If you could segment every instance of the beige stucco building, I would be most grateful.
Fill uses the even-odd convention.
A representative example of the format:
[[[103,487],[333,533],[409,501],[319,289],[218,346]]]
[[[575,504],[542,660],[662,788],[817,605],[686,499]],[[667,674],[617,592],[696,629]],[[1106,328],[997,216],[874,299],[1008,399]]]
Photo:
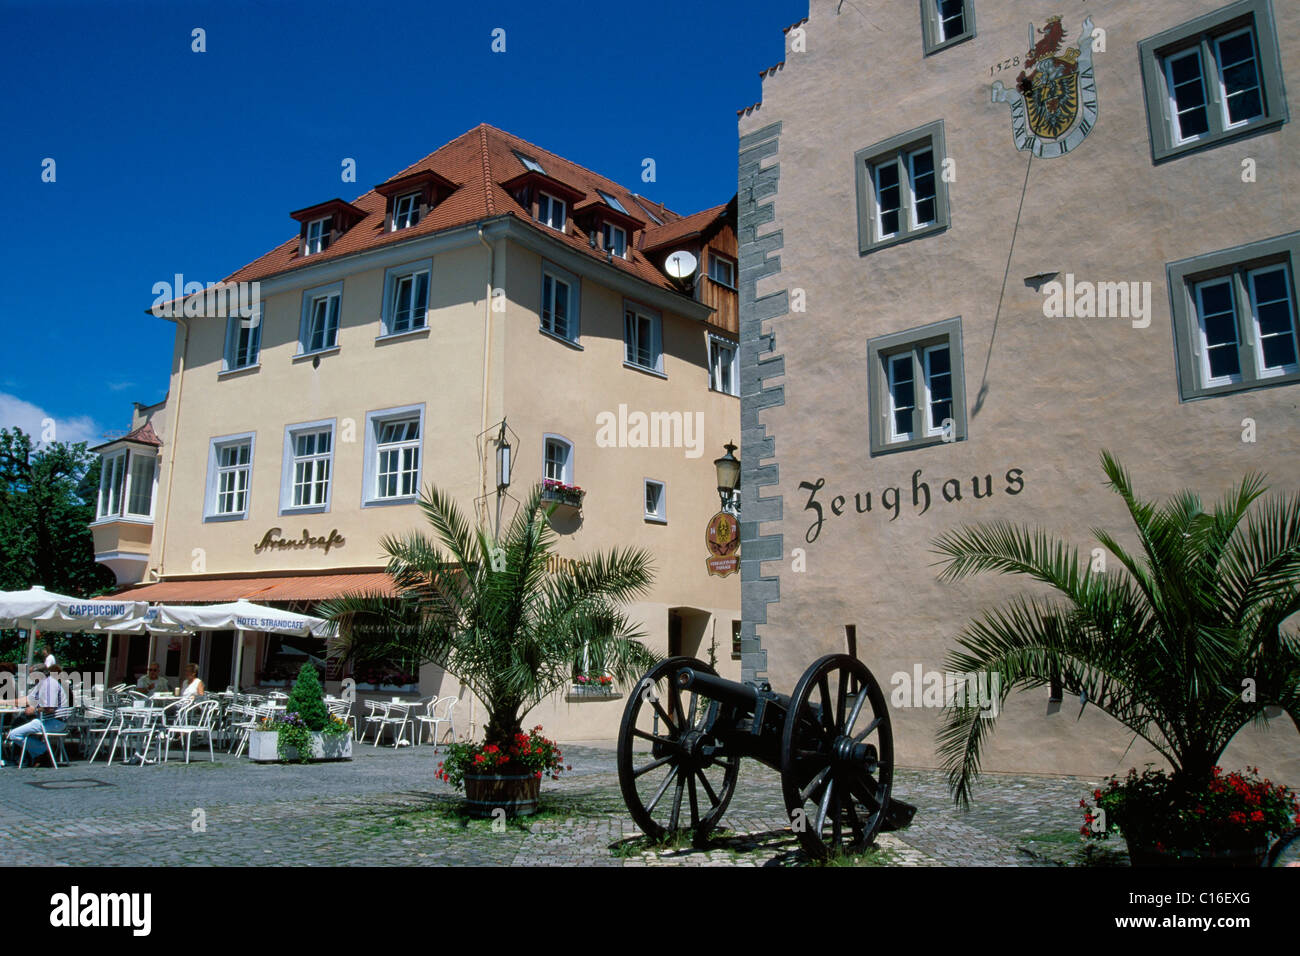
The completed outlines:
[[[227,284],[257,283],[259,305],[249,317],[169,314],[176,336],[169,395],[163,408],[137,410],[131,435],[105,446],[105,487],[94,532],[97,553],[135,598],[166,602],[249,600],[306,610],[336,594],[387,586],[382,538],[428,527],[417,504],[417,492],[431,483],[450,492],[467,512],[494,521],[497,511],[496,447],[503,435],[512,447],[512,481],[500,504],[506,522],[533,484],[547,480],[582,489],[581,507],[562,509],[553,519],[564,559],[615,547],[646,547],[655,559],[653,592],[633,608],[654,651],[717,656],[720,670],[738,675],[739,578],[706,572],[705,528],[719,506],[713,461],[739,433],[734,204],[683,217],[555,154],[486,125],[458,138],[351,203],[334,199],[294,213],[300,234],[228,277]],[[623,701],[572,695],[545,704],[529,717],[564,740],[614,737]],[[193,659],[213,688],[231,683],[233,637],[222,634],[158,642],[168,676]],[[355,674],[361,693],[459,694],[452,676],[395,662],[387,673]],[[280,681],[303,645],[257,635],[246,642],[241,687]],[[124,646],[115,672],[134,677],[144,660]],[[665,259],[686,252],[698,269],[667,268]],[[161,287],[157,309],[168,312],[171,295]],[[469,731],[466,697],[457,730]],[[119,472],[137,484],[115,487]]]
[[[1300,487],[1300,366],[1297,362],[1295,270],[1300,261],[1300,136],[1290,119],[1287,87],[1300,83],[1300,6],[1264,0],[1094,0],[1065,2],[885,0],[864,5],[812,0],[808,19],[786,30],[786,59],[764,73],[762,102],[741,111],[739,187],[742,405],[745,503],[742,516],[743,670],[787,691],[812,659],[846,649],[845,624],[856,624],[858,652],[891,694],[920,673],[939,672],[963,627],[981,612],[1035,588],[1019,577],[980,576],[949,585],[938,581],[933,539],[965,523],[1003,521],[1039,526],[1076,544],[1086,561],[1099,545],[1091,528],[1111,529],[1132,545],[1125,506],[1104,484],[1099,455],[1108,448],[1128,466],[1141,496],[1162,497],[1189,486],[1213,502],[1249,471],[1267,472],[1272,489],[1293,493]],[[985,769],[1103,774],[1141,765],[1152,756],[1117,724],[1073,698],[1052,705],[1045,690],[1012,696],[989,749]],[[1300,737],[1286,719],[1240,733],[1224,763],[1257,765],[1280,780],[1300,781]],[[896,753],[904,766],[938,766],[935,736],[939,713],[909,695],[893,712]],[[1021,95],[1038,70],[1048,92]]]

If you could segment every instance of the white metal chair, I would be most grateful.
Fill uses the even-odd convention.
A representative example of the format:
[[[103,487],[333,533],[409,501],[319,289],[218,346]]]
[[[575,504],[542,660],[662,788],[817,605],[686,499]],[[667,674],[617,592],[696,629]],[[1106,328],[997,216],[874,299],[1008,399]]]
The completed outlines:
[[[215,762],[212,743],[213,723],[220,705],[215,699],[191,704],[178,712],[173,723],[164,728],[165,741],[164,762],[169,760],[171,740],[182,737],[185,741],[185,763],[190,763],[191,740],[195,736],[207,736],[210,754],[210,761]]]
[[[393,728],[393,745],[395,749],[399,747],[408,726],[414,730],[414,725],[411,720],[411,710],[416,705],[412,702],[394,701],[387,703],[384,715],[376,726],[375,747],[377,746],[385,728]]]
[[[59,765],[55,755],[54,747],[56,743],[65,763],[70,763],[64,743],[68,735],[68,731],[49,731],[42,720],[39,726],[39,731],[53,766],[56,770]],[[28,748],[28,744],[34,734],[29,734],[23,737],[19,761],[17,765],[19,769],[23,767]],[[65,721],[71,714],[73,708],[61,708],[55,712],[54,718]]]
[[[364,702],[368,712],[364,718],[364,727],[360,740],[364,742],[366,733],[370,732],[371,726],[375,727],[375,742],[377,747],[378,738],[388,711],[388,702],[375,699],[369,699]]]
[[[88,734],[98,733],[99,737],[94,750],[89,759],[88,764],[94,762],[109,734],[115,734],[121,725],[122,717],[120,710],[115,708],[88,706],[86,710],[87,719],[89,723]]]
[[[341,698],[331,697],[326,697],[325,702],[327,709],[332,716],[341,718],[348,724],[355,740],[357,730],[356,716],[352,713],[352,702]]]
[[[428,730],[431,734],[436,754],[440,736],[439,729],[442,724],[448,724],[454,742],[455,734],[453,711],[458,700],[457,696],[449,696],[430,702],[427,714],[417,717],[422,730]]]
[[[150,762],[148,755],[150,748],[156,746],[161,738],[158,730],[165,720],[165,709],[148,706],[146,700],[120,710],[121,720],[118,726],[108,760],[110,766],[116,753],[119,743],[123,743],[123,763],[129,746],[144,741],[137,752],[142,766]]]

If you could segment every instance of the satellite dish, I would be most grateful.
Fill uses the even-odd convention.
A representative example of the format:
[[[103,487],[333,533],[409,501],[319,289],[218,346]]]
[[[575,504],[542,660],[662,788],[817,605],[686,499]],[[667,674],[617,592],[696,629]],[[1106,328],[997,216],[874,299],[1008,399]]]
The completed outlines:
[[[681,250],[669,254],[665,263],[665,270],[672,277],[676,279],[685,279],[693,275],[697,267],[697,259],[690,251]]]

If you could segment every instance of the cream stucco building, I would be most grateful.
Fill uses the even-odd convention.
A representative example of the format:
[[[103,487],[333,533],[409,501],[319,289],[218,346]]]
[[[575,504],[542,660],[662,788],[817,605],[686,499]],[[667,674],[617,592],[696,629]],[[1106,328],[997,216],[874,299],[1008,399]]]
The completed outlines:
[[[381,539],[426,526],[417,504],[418,491],[433,482],[487,521],[497,516],[496,444],[505,435],[514,464],[503,521],[533,484],[546,480],[583,489],[582,504],[555,517],[563,558],[615,547],[643,546],[655,556],[654,590],[634,610],[657,653],[716,654],[721,671],[738,676],[739,576],[715,577],[706,570],[705,528],[718,507],[714,460],[739,433],[734,204],[685,217],[542,148],[485,125],[463,135],[351,203],[335,199],[295,212],[299,234],[227,278],[228,288],[256,283],[258,305],[245,316],[190,315],[162,289],[157,306],[176,327],[170,390],[163,407],[137,410],[131,434],[105,446],[105,485],[94,530],[97,554],[137,599],[173,602],[249,600],[305,609],[340,593],[387,586]],[[565,740],[614,736],[622,701],[563,695],[529,716]],[[168,675],[193,659],[214,688],[234,682],[231,634],[158,642]],[[245,646],[241,687],[274,683],[308,646],[255,635]],[[356,674],[362,694],[400,688],[408,696],[459,693],[454,678],[428,666],[415,675],[395,661],[388,673]],[[134,676],[143,663],[137,641],[121,650],[114,676]],[[699,268],[665,267],[666,258],[686,252]],[[468,698],[457,730],[468,732]]]
[[[1091,528],[1131,528],[1121,500],[1104,487],[1099,452],[1109,448],[1130,468],[1141,496],[1162,497],[1189,486],[1213,502],[1249,471],[1264,471],[1277,492],[1300,488],[1300,365],[1297,361],[1296,267],[1300,264],[1300,143],[1287,98],[1300,82],[1300,6],[1266,0],[1033,0],[882,0],[865,5],[812,0],[809,18],[786,30],[786,60],[764,72],[762,101],[740,112],[739,178],[742,414],[746,500],[742,517],[743,669],[787,690],[812,659],[846,647],[844,624],[856,624],[858,653],[890,692],[920,672],[940,671],[962,628],[981,611],[1034,589],[1021,578],[982,576],[947,585],[938,581],[931,541],[963,523],[1003,520],[1042,527],[1075,543],[1086,558],[1099,546]],[[1051,704],[1047,690],[1013,695],[992,742],[985,769],[1110,774],[1153,758],[1120,727],[1077,699]],[[1240,734],[1225,761],[1258,765],[1279,780],[1300,781],[1300,736],[1286,719]],[[903,765],[936,766],[937,715],[918,695],[893,711],[897,755]]]

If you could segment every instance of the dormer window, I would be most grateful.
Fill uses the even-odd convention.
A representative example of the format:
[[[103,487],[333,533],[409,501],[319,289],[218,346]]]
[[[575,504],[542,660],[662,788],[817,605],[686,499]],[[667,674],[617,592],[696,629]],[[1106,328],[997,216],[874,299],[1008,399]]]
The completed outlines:
[[[602,223],[602,234],[603,248],[614,255],[623,258],[627,258],[627,233],[623,228],[609,223]]]
[[[535,172],[545,175],[545,170],[538,161],[528,156],[517,151],[514,151],[514,155],[529,172]]]
[[[598,189],[597,192],[603,201],[612,208],[621,213],[628,214],[626,209],[615,197],[608,193]]]
[[[412,227],[419,222],[421,193],[412,193],[395,199],[392,221],[392,231],[397,231],[401,229]]]
[[[331,237],[332,217],[326,217],[307,223],[306,238],[304,250],[304,255],[310,255],[322,252],[328,247]]]
[[[300,223],[300,237],[299,254],[303,256],[317,255],[325,251],[346,231],[366,217],[367,212],[337,198],[290,213],[292,217]]]
[[[539,192],[537,203],[537,220],[544,225],[561,232],[565,232],[566,215],[567,209],[565,201],[544,192]]]

